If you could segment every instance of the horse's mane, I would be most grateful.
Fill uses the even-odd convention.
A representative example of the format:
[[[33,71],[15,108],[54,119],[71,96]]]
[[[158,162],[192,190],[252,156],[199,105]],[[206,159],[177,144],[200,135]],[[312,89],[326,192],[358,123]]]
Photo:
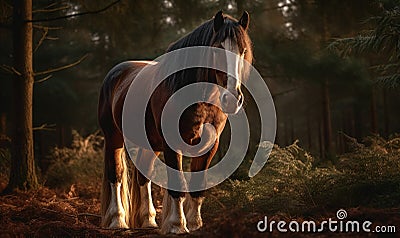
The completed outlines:
[[[214,19],[210,19],[186,35],[170,45],[166,51],[169,52],[187,47],[200,46],[213,46],[217,47],[228,37],[237,43],[241,53],[246,48],[245,60],[247,60],[251,65],[252,61],[252,48],[251,41],[247,33],[239,24],[236,20],[228,15],[224,15],[224,23],[219,31],[215,35],[213,28]],[[169,77],[166,81],[167,85],[174,92],[183,87],[192,83],[201,81],[204,82],[216,83],[215,75],[209,73],[210,69],[198,68],[193,69],[188,69],[180,71]],[[246,68],[244,71],[247,72]]]

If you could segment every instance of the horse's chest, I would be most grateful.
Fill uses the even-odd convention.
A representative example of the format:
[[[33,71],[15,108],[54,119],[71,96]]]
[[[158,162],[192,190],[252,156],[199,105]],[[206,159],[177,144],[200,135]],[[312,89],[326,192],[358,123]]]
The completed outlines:
[[[225,113],[223,113],[220,109],[215,106],[205,103],[199,103],[197,104],[192,106],[185,110],[180,119],[182,123],[195,125],[198,124],[209,123],[215,125],[217,125],[225,122],[227,117]]]
[[[195,105],[194,105],[185,110],[180,119],[179,126],[180,124],[180,132],[183,138],[188,142],[200,137],[202,132],[203,124],[208,123],[214,126],[218,135],[221,133],[224,127],[227,117],[221,110],[214,106],[204,103],[200,103]]]

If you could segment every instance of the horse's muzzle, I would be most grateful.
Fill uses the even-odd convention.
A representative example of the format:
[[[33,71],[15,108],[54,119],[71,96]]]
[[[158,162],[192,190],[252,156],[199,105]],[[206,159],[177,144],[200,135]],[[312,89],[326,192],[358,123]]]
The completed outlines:
[[[220,100],[221,102],[221,107],[223,112],[229,114],[235,114],[239,111],[243,104],[243,100],[244,98],[242,93],[238,94],[238,96],[237,97],[232,94],[233,93],[228,92],[224,92],[221,96]]]

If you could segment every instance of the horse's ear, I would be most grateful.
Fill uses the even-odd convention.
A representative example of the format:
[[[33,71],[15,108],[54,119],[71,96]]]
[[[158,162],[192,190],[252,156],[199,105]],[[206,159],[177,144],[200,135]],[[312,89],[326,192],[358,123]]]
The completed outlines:
[[[224,19],[223,14],[221,9],[216,15],[215,15],[213,24],[214,32],[215,32],[219,31],[222,26],[224,22]]]
[[[248,30],[247,29],[249,25],[249,13],[246,11],[244,11],[243,14],[238,22],[242,27],[244,30]]]

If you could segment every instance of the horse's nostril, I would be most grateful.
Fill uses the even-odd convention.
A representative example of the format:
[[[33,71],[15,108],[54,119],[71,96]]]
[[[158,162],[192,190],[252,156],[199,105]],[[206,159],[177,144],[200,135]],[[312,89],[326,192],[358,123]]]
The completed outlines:
[[[223,94],[225,95],[222,95],[222,103],[225,104],[226,104],[228,99],[228,95],[227,94]]]

